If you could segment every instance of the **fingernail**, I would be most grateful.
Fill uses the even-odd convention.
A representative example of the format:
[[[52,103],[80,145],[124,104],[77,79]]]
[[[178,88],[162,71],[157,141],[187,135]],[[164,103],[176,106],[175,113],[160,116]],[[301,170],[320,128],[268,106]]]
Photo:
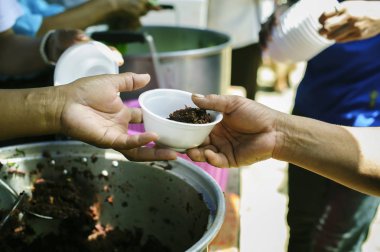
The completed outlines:
[[[205,98],[205,96],[201,94],[193,94],[191,95],[197,98]]]

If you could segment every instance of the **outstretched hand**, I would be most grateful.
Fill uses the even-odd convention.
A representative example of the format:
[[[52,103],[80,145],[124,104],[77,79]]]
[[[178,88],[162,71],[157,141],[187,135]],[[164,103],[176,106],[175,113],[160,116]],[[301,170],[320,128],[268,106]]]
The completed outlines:
[[[119,92],[132,91],[143,87],[150,81],[150,76],[146,74],[141,74],[126,73],[117,75],[106,75],[79,79],[72,84],[59,87],[59,94],[57,98],[61,104],[59,121],[62,132],[76,139],[104,148],[112,148],[119,151],[131,160],[141,161],[158,160],[170,160],[176,158],[176,152],[166,149],[147,148],[143,145],[158,139],[156,134],[147,132],[132,136],[127,134],[129,123],[138,123],[142,122],[142,114],[140,109],[126,107],[119,96]]]
[[[275,111],[253,101],[237,96],[227,96],[211,95],[205,96],[197,95],[193,95],[192,99],[195,104],[201,108],[213,110],[223,113],[223,119],[212,131],[202,146],[187,151],[188,156],[194,161],[204,162],[205,161],[217,167],[238,167],[251,164],[261,160],[271,158],[275,147],[276,139],[276,121],[281,113]]]

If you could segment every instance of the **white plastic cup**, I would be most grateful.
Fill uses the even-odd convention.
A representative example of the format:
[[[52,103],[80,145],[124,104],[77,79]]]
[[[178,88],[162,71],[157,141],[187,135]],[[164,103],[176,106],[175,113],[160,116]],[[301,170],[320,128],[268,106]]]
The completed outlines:
[[[329,40],[318,34],[318,31],[321,27],[318,21],[319,18],[323,12],[334,9],[340,3],[336,0],[301,0],[292,6],[281,15],[278,25],[272,29],[272,39],[268,45],[268,53],[271,58],[281,62],[291,62],[306,61],[312,58],[325,49],[335,43],[333,40]]]

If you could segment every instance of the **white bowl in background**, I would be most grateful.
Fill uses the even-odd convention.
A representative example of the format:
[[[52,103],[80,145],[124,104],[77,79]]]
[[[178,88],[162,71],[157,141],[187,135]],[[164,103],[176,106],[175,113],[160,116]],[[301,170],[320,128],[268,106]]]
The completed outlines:
[[[109,47],[102,43],[95,41],[90,41],[88,42],[76,44],[66,49],[57,62],[54,73],[54,85],[56,86],[70,83],[80,78],[90,76],[105,74],[115,74],[119,73],[119,69],[115,53]]]
[[[186,107],[198,107],[192,102],[191,97],[192,93],[175,89],[155,89],[144,92],[139,96],[138,100],[143,112],[143,120],[145,131],[158,133],[159,139],[157,144],[161,146],[171,148],[179,152],[183,152],[187,149],[196,147],[203,143],[206,138],[217,123],[221,121],[223,117],[221,113],[214,111],[206,110],[211,116],[213,121],[211,123],[201,124],[195,124],[179,122],[167,119],[172,112]]]

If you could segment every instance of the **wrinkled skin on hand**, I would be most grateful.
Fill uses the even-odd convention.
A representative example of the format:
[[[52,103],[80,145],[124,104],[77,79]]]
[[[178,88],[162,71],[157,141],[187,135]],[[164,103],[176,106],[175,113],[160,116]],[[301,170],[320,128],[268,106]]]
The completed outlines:
[[[170,160],[176,158],[176,153],[170,149],[149,148],[143,146],[149,143],[157,140],[158,136],[154,133],[147,132],[136,135],[128,135],[128,127],[129,123],[142,123],[142,113],[140,109],[126,107],[118,94],[120,92],[136,90],[143,87],[148,83],[150,79],[149,75],[141,75],[130,73],[115,75],[103,75],[79,79],[71,84],[58,87],[59,94],[55,100],[61,105],[56,109],[61,112],[58,120],[60,127],[60,131],[65,134],[79,140],[104,148],[112,148],[124,154],[128,159],[138,161],[163,160]]]
[[[201,108],[213,110],[223,113],[223,120],[213,128],[209,136],[200,147],[191,149],[187,151],[188,156],[194,161],[203,162],[207,162],[217,167],[240,167],[273,157],[276,140],[276,124],[278,119],[281,118],[281,113],[275,111],[253,101],[237,96],[229,96],[209,95],[205,97],[199,97],[193,95],[192,99],[197,106]]]

